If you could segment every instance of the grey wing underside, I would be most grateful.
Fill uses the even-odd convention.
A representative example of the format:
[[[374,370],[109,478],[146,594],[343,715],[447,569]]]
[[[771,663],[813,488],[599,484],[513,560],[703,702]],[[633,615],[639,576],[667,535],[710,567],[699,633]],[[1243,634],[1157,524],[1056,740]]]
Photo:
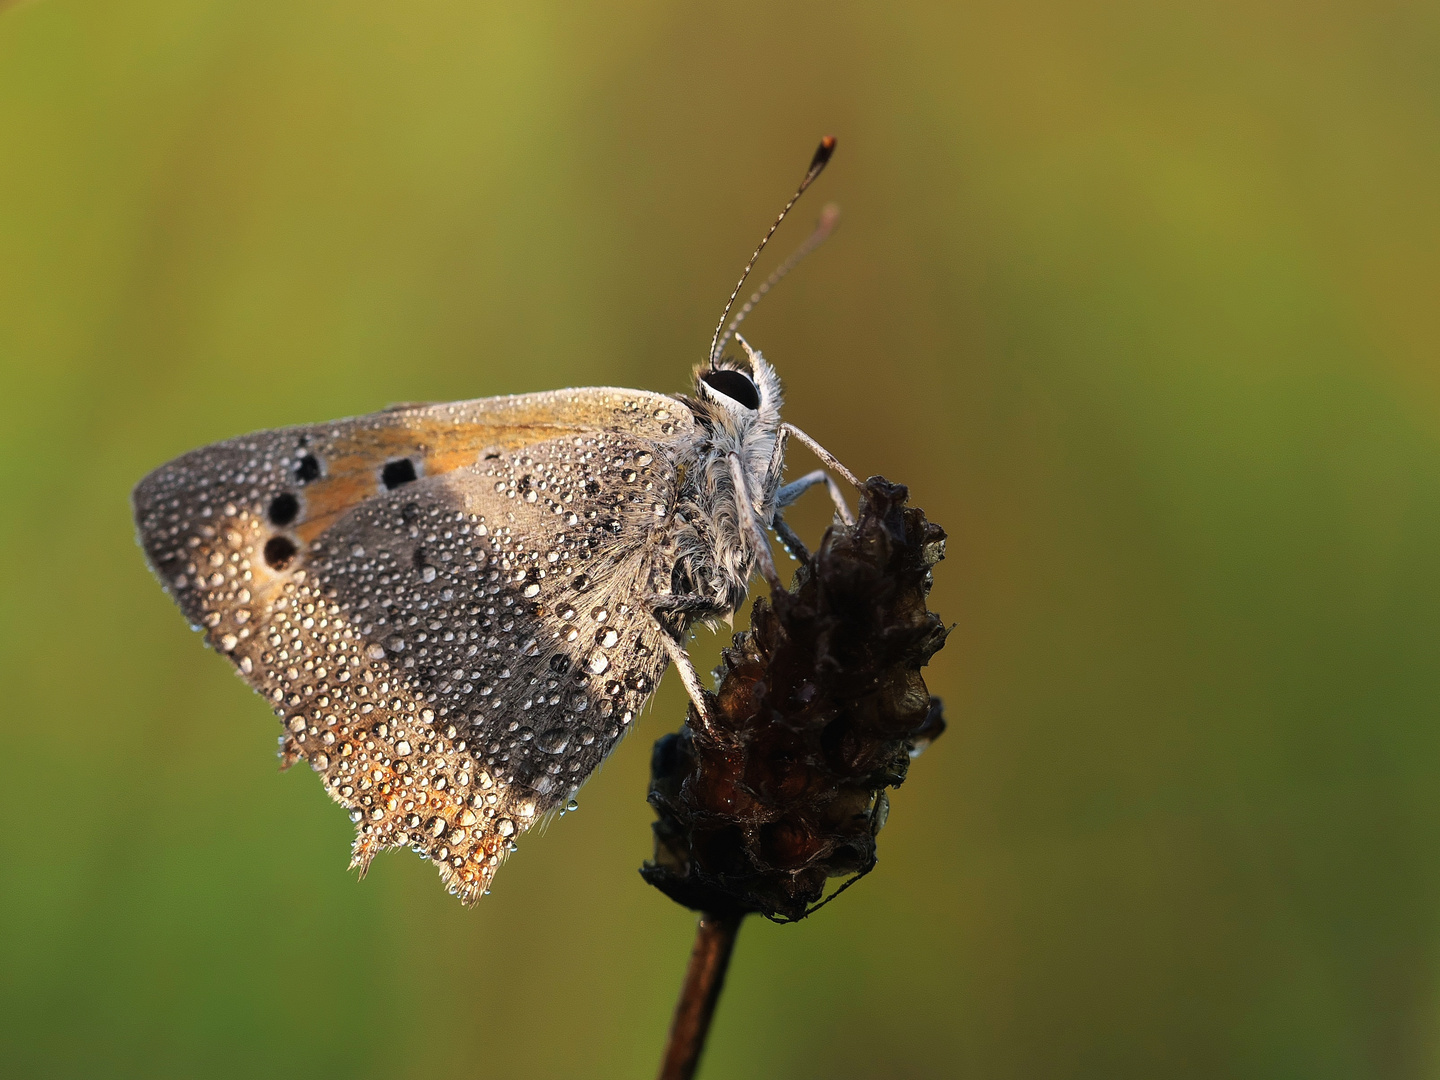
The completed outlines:
[[[435,860],[448,885],[470,902],[483,892],[517,834],[572,795],[621,738],[664,672],[657,628],[639,600],[668,586],[667,521],[675,503],[675,442],[583,430],[511,450],[488,450],[478,462],[373,493],[304,543],[294,526],[282,530],[265,516],[278,491],[243,474],[264,439],[296,443],[294,430],[251,436],[238,462],[231,443],[205,449],[152,474],[135,492],[142,540],[157,572],[208,638],[271,703],[283,723],[282,754],[287,762],[304,757],[357,824],[355,856],[361,867],[386,846],[411,846]],[[279,568],[266,565],[265,548],[277,536],[294,537],[294,555]],[[327,444],[312,432],[302,443],[308,453]]]

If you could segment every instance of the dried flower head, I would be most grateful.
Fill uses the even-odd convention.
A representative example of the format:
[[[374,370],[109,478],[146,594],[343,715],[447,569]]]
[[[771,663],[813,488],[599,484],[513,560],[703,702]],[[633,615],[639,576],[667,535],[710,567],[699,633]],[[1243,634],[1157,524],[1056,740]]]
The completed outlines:
[[[781,921],[798,920],[815,909],[831,876],[861,876],[876,865],[876,835],[888,812],[886,789],[904,781],[910,760],[944,730],[940,701],[929,694],[919,671],[943,644],[948,631],[926,605],[933,565],[942,558],[946,533],[906,503],[908,489],[875,476],[865,483],[857,524],[831,526],[815,554],[804,553],[790,590],[755,600],[751,631],[738,634],[723,655],[718,689],[711,703],[713,726],[706,727],[692,704],[685,727],[655,743],[649,800],[656,810],[654,859],[641,869],[646,880],[683,905],[710,913],[757,912]]]

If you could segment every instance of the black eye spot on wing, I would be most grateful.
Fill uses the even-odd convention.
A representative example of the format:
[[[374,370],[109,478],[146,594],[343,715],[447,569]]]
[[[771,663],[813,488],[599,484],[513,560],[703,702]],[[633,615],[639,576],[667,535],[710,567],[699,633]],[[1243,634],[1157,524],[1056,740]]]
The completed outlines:
[[[413,463],[408,457],[388,462],[384,467],[381,474],[381,480],[387,490],[392,490],[417,479],[417,474]]]
[[[312,454],[307,453],[299,458],[294,469],[294,474],[298,482],[302,484],[308,483],[319,478],[321,473],[320,461]]]
[[[272,524],[283,527],[293,522],[299,514],[299,501],[293,493],[286,492],[274,497],[269,506],[267,513]]]
[[[277,570],[284,569],[293,559],[298,549],[292,540],[284,536],[275,536],[268,541],[263,550],[264,561],[272,569]]]
[[[713,390],[735,401],[747,409],[758,410],[760,403],[759,393],[753,381],[741,372],[727,369],[706,372],[701,378],[704,383]]]

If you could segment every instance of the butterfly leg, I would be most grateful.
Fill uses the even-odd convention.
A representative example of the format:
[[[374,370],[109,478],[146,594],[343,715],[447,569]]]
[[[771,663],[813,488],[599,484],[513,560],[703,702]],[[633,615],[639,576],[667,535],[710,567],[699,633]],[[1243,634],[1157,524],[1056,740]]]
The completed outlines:
[[[732,609],[718,604],[712,599],[696,594],[671,594],[652,594],[646,598],[646,602],[653,613],[682,613],[693,619],[708,619],[725,618],[732,614]]]
[[[839,474],[854,487],[861,488],[863,483],[826,449],[815,440],[793,424],[787,422],[782,424],[782,430],[793,435],[803,443],[828,467]]]
[[[659,628],[661,644],[674,664],[689,697],[703,726],[711,734],[716,730],[705,693],[698,673],[686,650],[657,619],[656,623]]]
[[[791,555],[798,559],[809,559],[809,550],[784,519],[780,509],[789,502],[780,502],[778,489],[776,507],[770,524]],[[779,480],[783,472],[785,450],[790,434],[782,428],[779,432],[767,471],[765,489],[769,490],[773,487],[780,488]]]
[[[777,519],[778,511],[794,503],[805,492],[817,485],[824,483],[842,523],[854,526],[855,520],[835,480],[825,470],[815,470],[778,489],[776,497]]]
[[[662,645],[673,662],[704,726],[713,733],[715,729],[700,678],[681,641],[661,616],[679,613],[686,616],[685,625],[694,619],[706,619],[729,618],[734,613],[731,608],[718,604],[710,598],[696,594],[654,594],[645,599],[659,631]]]
[[[824,470],[816,470],[780,488],[776,497],[776,508],[771,525],[791,555],[798,559],[804,560],[809,558],[808,548],[783,518],[782,510],[797,500],[807,489],[824,482],[836,508],[836,512],[844,525],[854,525],[854,518],[835,481]]]
[[[792,557],[801,561],[807,561],[810,557],[809,549],[784,519],[782,515],[777,511],[772,521],[772,527]]]
[[[680,612],[692,618],[724,617],[733,613],[704,596],[692,595],[658,594],[647,598],[652,618],[658,630],[661,644],[674,664],[689,697],[705,730],[712,735],[716,732],[709,704],[698,673],[685,648],[659,615]]]
[[[760,514],[752,498],[746,481],[744,469],[738,454],[732,452],[726,456],[737,500],[737,513],[755,548],[758,566],[762,575],[774,591],[783,588],[775,566]]]

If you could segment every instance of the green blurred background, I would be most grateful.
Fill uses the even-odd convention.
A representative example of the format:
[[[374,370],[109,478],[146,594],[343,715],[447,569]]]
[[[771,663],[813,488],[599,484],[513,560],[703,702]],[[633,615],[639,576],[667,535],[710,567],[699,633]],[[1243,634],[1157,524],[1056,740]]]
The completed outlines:
[[[932,602],[958,628],[928,673],[953,725],[896,796],[876,873],[805,925],[745,927],[706,1063],[704,1078],[1438,1077],[1440,1068],[1440,9],[1433,3],[1317,2],[581,3],[44,0],[0,12],[0,669],[7,690],[0,772],[0,1066],[6,1077],[646,1077],[654,1072],[694,921],[638,879],[652,816],[644,801],[650,741],[679,724],[684,698],[671,676],[634,736],[581,794],[581,810],[526,841],[478,909],[463,910],[411,854],[382,856],[362,885],[346,872],[350,824],[306,770],[276,773],[274,717],[184,625],[135,548],[126,497],[143,472],[188,448],[254,429],[370,411],[388,404],[604,383],[681,391],[744,258],[827,131],[841,149],[766,266],[802,237],[827,199],[844,206],[841,230],[752,320],[750,334],[788,381],[789,415],[857,469],[901,479],[952,538]],[[813,537],[826,519],[818,496],[798,522]]]

